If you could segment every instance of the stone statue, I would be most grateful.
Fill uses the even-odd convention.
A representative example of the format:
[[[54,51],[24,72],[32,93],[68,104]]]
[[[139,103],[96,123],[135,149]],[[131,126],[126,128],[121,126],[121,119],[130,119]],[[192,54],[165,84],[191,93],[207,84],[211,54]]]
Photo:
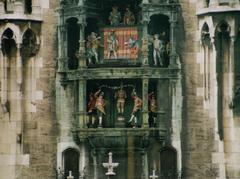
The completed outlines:
[[[104,94],[101,90],[100,88],[94,95],[94,96],[96,99],[95,107],[96,107],[98,119],[99,120],[99,124],[98,124],[101,129],[102,125],[103,116],[106,115],[105,110],[105,105]]]
[[[125,10],[123,21],[124,25],[134,25],[135,23],[135,17],[133,13],[130,9],[130,6],[127,6],[126,8],[126,12]]]
[[[89,64],[92,64],[92,59],[94,58],[96,63],[99,63],[99,58],[98,53],[99,47],[101,47],[100,41],[98,40],[102,37],[97,37],[97,34],[95,32],[91,32],[91,34],[87,37],[86,48],[87,56]]]
[[[148,102],[149,114],[149,127],[154,127],[155,121],[156,123],[157,111],[157,102],[156,97],[154,93],[155,92],[151,92],[150,94],[149,92],[148,98],[149,104]]]
[[[133,119],[134,121],[133,127],[135,127],[137,123],[137,118],[138,112],[139,114],[142,106],[142,101],[137,95],[135,91],[135,89],[132,93],[132,95],[131,95],[134,101],[134,104],[130,120],[127,122],[132,123]]]
[[[109,32],[107,40],[108,46],[108,55],[107,55],[109,59],[110,59],[112,55],[113,55],[116,60],[117,58],[117,52],[119,45],[119,43],[114,30],[111,30],[111,32]]]
[[[115,98],[117,98],[117,108],[118,114],[121,114],[121,116],[124,112],[125,100],[127,96],[126,97],[126,92],[127,91],[123,90],[123,87],[122,82],[120,88],[115,94]]]
[[[114,26],[118,26],[120,24],[121,18],[121,14],[118,10],[118,7],[117,6],[113,6],[112,8],[112,12],[111,10],[109,17],[110,25]]]
[[[160,66],[163,66],[163,61],[165,49],[165,44],[163,40],[159,39],[159,34],[154,34],[152,44],[153,42],[153,56],[154,64],[156,67],[159,63]]]
[[[87,107],[87,113],[89,117],[89,127],[92,127],[94,124],[94,118],[96,111],[95,104],[96,106],[96,99],[93,93],[90,93],[89,97],[89,101]]]

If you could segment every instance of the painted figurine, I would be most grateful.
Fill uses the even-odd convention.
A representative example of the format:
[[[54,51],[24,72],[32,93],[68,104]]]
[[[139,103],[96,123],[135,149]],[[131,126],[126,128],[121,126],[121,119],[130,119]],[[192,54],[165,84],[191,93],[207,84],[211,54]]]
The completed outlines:
[[[161,66],[163,66],[163,61],[165,49],[165,45],[163,40],[159,39],[159,35],[158,34],[154,34],[153,39],[153,55],[154,65],[157,66],[159,62],[160,67]]]
[[[91,32],[91,33],[87,38],[86,46],[87,50],[86,49],[87,53],[87,56],[89,64],[92,64],[92,59],[94,58],[96,63],[99,63],[99,58],[98,53],[99,47],[101,47],[100,41],[98,40],[102,37],[97,37],[97,34],[95,32]]]
[[[129,121],[127,122],[132,123],[133,120],[134,122],[133,127],[135,127],[137,123],[137,118],[138,112],[139,114],[142,106],[142,101],[137,95],[135,91],[133,91],[132,95],[133,101],[134,99],[134,104],[131,117]]]
[[[117,52],[119,45],[119,43],[114,30],[110,31],[112,32],[109,32],[107,40],[108,46],[108,55],[107,55],[109,59],[110,59],[112,55],[113,55],[116,60],[117,58]]]
[[[125,10],[123,21],[124,25],[134,25],[135,23],[135,17],[133,13],[130,9],[130,6],[127,6],[126,8],[126,12]]]
[[[115,97],[116,99],[117,97],[117,108],[118,114],[123,114],[124,112],[125,100],[127,96],[126,97],[126,92],[127,91],[123,90],[123,87],[121,83],[120,89],[116,92]]]
[[[149,93],[148,98],[149,104],[148,102],[149,114],[149,127],[154,127],[155,121],[156,123],[157,111],[157,102],[154,92],[150,92],[152,93]]]
[[[109,17],[110,25],[114,26],[118,26],[120,24],[121,18],[121,14],[118,10],[118,7],[117,6],[113,6],[112,8],[112,12],[111,10]]]
[[[96,106],[96,99],[93,93],[90,93],[89,97],[89,101],[87,107],[87,113],[89,117],[89,127],[92,127],[94,124],[94,118],[96,111],[95,104]]]
[[[103,116],[106,115],[105,110],[105,105],[104,94],[101,90],[100,88],[94,95],[94,96],[96,99],[95,107],[96,107],[98,119],[99,119],[99,126],[97,126],[101,128],[102,126],[102,124]]]

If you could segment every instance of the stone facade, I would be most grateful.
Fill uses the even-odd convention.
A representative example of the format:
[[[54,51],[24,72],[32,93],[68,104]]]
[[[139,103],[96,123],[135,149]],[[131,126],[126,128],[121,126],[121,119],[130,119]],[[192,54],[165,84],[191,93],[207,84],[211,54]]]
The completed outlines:
[[[239,57],[240,48],[239,23],[240,2],[236,0],[178,0],[136,0],[115,2],[121,12],[128,2],[136,15],[135,28],[138,24],[139,56],[135,61],[112,59],[111,64],[101,56],[105,52],[99,52],[100,63],[89,64],[86,45],[88,35],[94,32],[100,37],[99,41],[104,47],[104,30],[111,28],[120,33],[127,29],[124,25],[112,28],[106,18],[112,8],[109,0],[69,0],[51,1],[47,0],[15,1],[0,1],[0,34],[1,38],[0,65],[1,102],[0,113],[0,178],[17,179],[41,179],[66,178],[70,170],[75,178],[94,179],[105,178],[106,169],[102,164],[108,162],[108,152],[113,152],[113,162],[118,162],[119,166],[113,170],[116,174],[115,178],[147,179],[155,169],[159,178],[206,179],[240,179],[240,123],[238,122],[240,113],[240,69]],[[88,106],[90,92],[96,92],[99,88],[105,93],[107,117],[103,118],[103,128],[95,122],[92,127],[89,123]],[[151,37],[158,33],[163,41],[170,46],[168,55],[164,56],[164,64],[153,65]],[[126,122],[130,117],[132,105],[130,95],[135,91],[143,101],[138,123],[132,126]],[[114,92],[119,89],[121,82],[127,94],[125,116],[114,112],[115,104]],[[148,93],[155,91],[158,105],[155,124],[149,124]],[[161,37],[164,33],[168,34],[166,38]]]

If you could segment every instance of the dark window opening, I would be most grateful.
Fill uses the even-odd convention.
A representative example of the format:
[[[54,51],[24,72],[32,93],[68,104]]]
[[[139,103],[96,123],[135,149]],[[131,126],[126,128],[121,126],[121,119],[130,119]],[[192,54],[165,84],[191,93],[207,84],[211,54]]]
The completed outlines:
[[[3,50],[3,54],[9,56],[9,57],[12,56],[13,49],[14,51],[16,48],[16,44],[14,39],[14,35],[12,30],[8,28],[9,29],[6,29],[2,36],[2,37],[1,41],[2,39]]]
[[[67,30],[67,35],[68,43],[67,41],[68,47],[68,59],[69,57],[68,63],[68,67],[70,70],[77,69],[78,67],[78,62],[77,53],[79,50],[79,46],[80,32],[80,28],[77,22],[78,22],[78,19],[74,18],[71,18],[67,20],[68,25]]]
[[[64,154],[64,179],[67,179],[68,174],[69,176],[69,171],[71,171],[73,176],[77,179],[78,177],[79,179],[79,154],[76,150],[72,149],[66,149],[68,150],[64,151],[63,156]]]
[[[25,13],[27,14],[31,14],[32,12],[32,0],[25,0]]]
[[[161,165],[160,178],[163,179],[176,179],[178,178],[177,165],[177,154],[175,150],[170,148],[166,148],[162,150],[161,149],[160,156],[160,167]]]

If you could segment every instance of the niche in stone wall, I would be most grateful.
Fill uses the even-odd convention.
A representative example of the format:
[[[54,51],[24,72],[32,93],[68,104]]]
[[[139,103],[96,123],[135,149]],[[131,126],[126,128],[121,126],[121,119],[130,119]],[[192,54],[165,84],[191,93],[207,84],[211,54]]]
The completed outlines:
[[[210,68],[211,62],[211,51],[212,49],[210,36],[208,24],[207,26],[206,22],[203,26],[201,33],[202,53],[203,51],[204,61],[204,77],[203,81],[204,91],[204,96],[205,100],[209,100],[210,96],[210,82],[211,66]]]
[[[23,70],[22,73],[23,77],[22,90],[24,98],[24,105],[25,109],[28,109],[28,111],[32,111],[33,108],[29,109],[31,103],[31,106],[35,106],[35,93],[34,95],[36,84],[36,69],[37,71],[36,64],[36,56],[38,52],[39,48],[39,46],[37,43],[37,38],[35,33],[29,28],[24,32],[22,40],[21,53]]]
[[[67,45],[68,63],[68,67],[70,70],[79,68],[78,67],[78,60],[77,56],[76,56],[79,49],[80,30],[80,28],[78,24],[78,19],[76,18],[69,18],[67,21]]]
[[[178,178],[177,165],[177,153],[175,149],[171,147],[164,147],[160,152],[160,179],[176,179]]]
[[[32,12],[32,0],[25,0],[24,3],[25,7],[24,5],[25,9],[25,13],[27,14],[31,14]]]
[[[149,51],[149,61],[150,65],[155,66],[166,67],[169,65],[170,45],[170,28],[169,17],[165,15],[160,14],[158,15],[153,15],[150,17],[150,21],[148,25],[148,33],[150,37],[149,42],[150,40]]]
[[[1,84],[1,93],[2,91],[1,97],[1,101],[4,112],[10,112],[11,107],[10,98],[10,92],[14,89],[18,89],[15,79],[17,79],[16,70],[16,50],[17,52],[16,44],[15,40],[16,38],[13,32],[10,28],[9,28],[4,31],[4,32],[1,38],[3,57],[1,64],[2,77]]]
[[[79,152],[74,149],[68,148],[70,149],[65,150],[63,153],[63,157],[64,179],[67,179],[68,174],[69,176],[69,171],[71,171],[73,176],[75,177],[73,178],[79,178]]]
[[[230,28],[228,24],[224,21],[218,25],[216,33],[216,42],[215,42],[217,54],[216,63],[217,82],[218,88],[217,104],[218,124],[218,132],[221,140],[222,140],[224,135],[223,126],[223,121],[224,109],[226,109],[226,108],[224,101],[224,97],[225,99],[227,94],[228,95],[229,80],[225,80],[227,79],[223,77],[229,72],[230,63],[229,65],[230,59],[229,60],[230,54],[230,35],[229,37],[230,32]]]

